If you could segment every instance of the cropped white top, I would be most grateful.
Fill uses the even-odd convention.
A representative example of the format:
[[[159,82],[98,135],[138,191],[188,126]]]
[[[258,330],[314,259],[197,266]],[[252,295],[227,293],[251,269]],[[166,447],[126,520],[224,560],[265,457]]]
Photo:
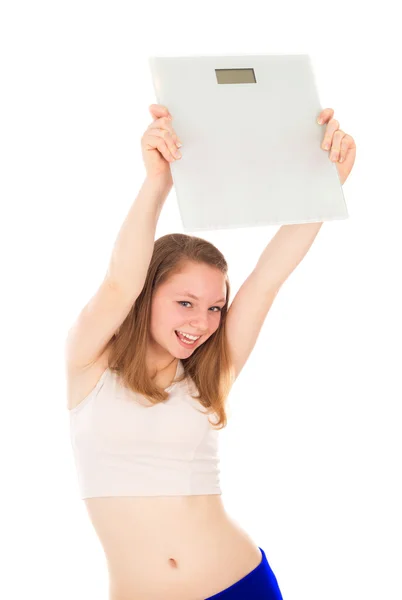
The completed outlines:
[[[215,413],[205,414],[206,409],[189,394],[197,394],[197,388],[188,378],[181,382],[174,382],[165,391],[170,392],[169,398],[164,402],[153,405],[144,397],[123,386],[115,373],[106,369],[91,393],[70,411],[70,433],[81,498],[113,496],[163,496],[221,494],[219,477],[218,438],[219,431],[213,428],[208,419],[214,422]],[[175,379],[185,370],[179,359]]]

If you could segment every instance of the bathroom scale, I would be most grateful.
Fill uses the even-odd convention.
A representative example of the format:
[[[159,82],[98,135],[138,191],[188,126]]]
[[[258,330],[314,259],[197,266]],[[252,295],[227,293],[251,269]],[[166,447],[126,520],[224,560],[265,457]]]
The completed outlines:
[[[184,145],[180,149],[183,158],[169,163],[184,231],[198,231],[301,223],[345,219],[349,217],[336,165],[329,159],[329,153],[321,148],[326,126],[317,124],[318,114],[323,110],[319,99],[310,55],[296,55],[216,56],[148,57],[157,103],[166,106],[173,117],[172,126]]]

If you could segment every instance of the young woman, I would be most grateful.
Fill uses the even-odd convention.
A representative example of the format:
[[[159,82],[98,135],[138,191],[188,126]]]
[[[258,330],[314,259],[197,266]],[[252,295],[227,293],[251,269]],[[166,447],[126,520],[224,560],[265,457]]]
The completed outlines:
[[[283,226],[276,234],[229,307],[230,287],[226,262],[219,249],[201,238],[179,234],[166,235],[154,241],[157,220],[173,183],[169,164],[177,158],[178,137],[173,129],[171,116],[165,106],[151,105],[153,120],[140,141],[147,175],[141,189],[119,232],[105,279],[69,331],[66,342],[66,361],[71,437],[81,494],[108,561],[110,600],[194,600],[217,599],[282,600],[280,589],[264,552],[226,512],[221,499],[217,437],[219,430],[226,426],[225,399],[254,346],[266,316],[283,282],[305,255],[323,223]],[[353,166],[355,148],[352,138],[340,131],[338,122],[332,119],[328,124],[323,143],[339,153],[335,160],[347,157],[337,165],[342,184]],[[321,113],[324,122],[332,117],[332,108]]]

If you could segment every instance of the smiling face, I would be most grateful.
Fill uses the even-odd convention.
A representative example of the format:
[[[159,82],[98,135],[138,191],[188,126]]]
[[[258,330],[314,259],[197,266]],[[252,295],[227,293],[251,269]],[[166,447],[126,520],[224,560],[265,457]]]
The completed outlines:
[[[204,343],[219,327],[221,320],[221,310],[226,302],[226,290],[225,275],[219,270],[208,265],[187,262],[181,273],[174,274],[165,282],[158,287],[152,298],[150,332],[150,338],[147,357],[150,364],[160,368],[169,364],[174,356],[179,359],[188,358],[196,347]],[[177,330],[196,336],[202,336],[191,346],[181,342],[176,334]],[[197,299],[188,294],[193,294]]]

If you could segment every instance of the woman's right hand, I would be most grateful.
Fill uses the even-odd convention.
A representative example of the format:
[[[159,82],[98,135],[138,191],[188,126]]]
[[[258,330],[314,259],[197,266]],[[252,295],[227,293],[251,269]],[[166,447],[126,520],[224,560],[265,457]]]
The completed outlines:
[[[141,139],[141,145],[143,158],[147,174],[147,178],[165,179],[168,184],[173,184],[170,168],[170,163],[181,158],[174,155],[178,150],[177,143],[181,143],[172,126],[172,117],[167,108],[161,105],[152,104],[149,109],[153,118],[153,122],[149,126]]]

